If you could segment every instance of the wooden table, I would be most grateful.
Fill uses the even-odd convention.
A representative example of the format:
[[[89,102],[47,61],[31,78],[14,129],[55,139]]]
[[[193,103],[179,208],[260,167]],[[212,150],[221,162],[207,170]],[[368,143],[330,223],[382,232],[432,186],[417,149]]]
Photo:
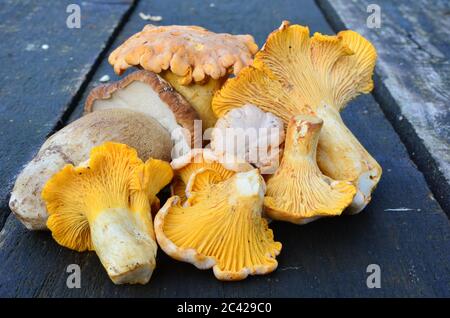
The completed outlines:
[[[441,206],[448,210],[448,186],[444,171],[439,170],[445,162],[420,135],[425,134],[403,102],[400,93],[413,91],[419,96],[433,102],[434,83],[428,83],[430,89],[393,85],[389,78],[393,61],[411,63],[411,50],[403,52],[390,41],[382,42],[383,25],[380,30],[370,30],[365,27],[367,1],[337,1],[289,0],[271,1],[267,0],[225,1],[212,0],[140,1],[123,0],[55,1],[7,0],[0,3],[0,59],[2,67],[0,83],[0,296],[15,297],[340,297],[371,297],[450,296],[450,228],[448,218]],[[375,95],[361,96],[343,112],[344,121],[384,169],[384,174],[369,206],[359,215],[317,221],[304,227],[276,222],[272,223],[276,239],[284,243],[277,271],[270,275],[250,278],[242,282],[224,283],[216,280],[211,271],[201,271],[186,263],[176,262],[159,251],[156,269],[150,283],[144,286],[116,286],[111,283],[94,253],[75,253],[56,244],[48,232],[28,232],[10,212],[8,205],[9,194],[17,174],[34,155],[47,136],[81,115],[85,96],[104,74],[117,79],[106,59],[110,51],[149,22],[140,19],[140,12],[164,17],[158,24],[197,24],[217,32],[251,33],[261,46],[267,36],[284,19],[309,26],[311,30],[331,34],[348,26],[356,29],[374,42],[380,54],[380,60],[377,67]],[[401,19],[403,1],[394,7],[387,1],[379,1],[386,26],[392,28],[396,18],[406,45],[412,41],[429,52],[426,41],[433,41],[433,56],[438,56],[443,67],[448,67],[448,38],[418,32],[416,37],[403,35],[416,34],[413,27]],[[79,3],[81,8],[81,28],[66,28],[66,8],[69,3]],[[66,287],[67,267],[70,263],[81,266],[81,289],[70,289]],[[381,288],[369,289],[366,284],[367,266],[375,263],[381,268]],[[397,76],[418,76],[427,69],[426,65],[412,71],[407,64],[397,69]],[[427,16],[414,10],[415,6],[424,5],[408,1],[408,10],[422,21]],[[438,89],[449,88],[448,74],[437,72],[441,76]],[[447,28],[449,8],[445,1],[437,1],[446,11],[441,28]],[[447,111],[439,124],[445,133],[449,128],[447,94]],[[439,137],[443,142],[447,141],[444,133]],[[427,129],[437,124],[431,120]]]

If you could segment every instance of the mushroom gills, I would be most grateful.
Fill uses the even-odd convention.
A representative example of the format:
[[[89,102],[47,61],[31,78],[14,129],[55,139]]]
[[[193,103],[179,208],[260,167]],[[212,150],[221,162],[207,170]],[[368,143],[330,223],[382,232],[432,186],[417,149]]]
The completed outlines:
[[[158,242],[161,247],[167,254],[176,259],[194,264],[199,269],[213,268],[214,274],[219,280],[239,280],[244,279],[249,275],[266,274],[276,269],[277,265],[276,257],[281,249],[281,243],[273,241],[273,232],[268,227],[267,220],[261,216],[265,187],[264,182],[258,171],[254,170],[238,173],[227,180],[212,185],[208,188],[194,193],[195,203],[186,207],[181,207],[177,196],[170,198],[158,213],[155,219],[155,230]]]

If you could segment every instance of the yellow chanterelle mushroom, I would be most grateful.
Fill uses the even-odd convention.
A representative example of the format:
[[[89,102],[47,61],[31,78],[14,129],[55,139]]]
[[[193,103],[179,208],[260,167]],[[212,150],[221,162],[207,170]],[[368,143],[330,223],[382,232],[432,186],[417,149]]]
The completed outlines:
[[[222,89],[216,93],[211,106],[219,118],[232,109],[251,103],[279,117],[287,124],[292,116],[299,114],[312,114],[321,118],[324,122],[319,141],[317,158],[318,164],[323,173],[336,180],[350,180],[357,188],[357,193],[350,207],[350,213],[356,213],[362,210],[371,199],[371,194],[381,177],[382,169],[373,157],[369,154],[345,125],[339,113],[351,99],[362,93],[369,93],[373,87],[372,76],[376,58],[376,52],[372,44],[360,35],[350,30],[341,32],[336,36],[327,36],[317,33],[310,37],[309,28],[298,25],[291,25],[285,20],[279,29],[270,34],[262,50],[257,53],[252,65],[242,70],[236,78],[229,79]]]
[[[322,174],[316,162],[316,150],[323,121],[317,117],[306,115],[299,115],[292,118],[287,129],[284,154],[280,165],[276,172],[268,178],[266,195],[264,203],[267,215],[273,219],[287,221],[298,224],[304,224],[323,216],[331,216],[340,215],[345,208],[351,203],[356,191],[355,187],[348,181],[336,181]]]
[[[160,160],[150,159],[144,163],[138,158],[135,150],[123,144],[108,142],[92,149],[90,160],[81,166],[67,165],[47,182],[42,193],[49,215],[47,225],[56,241],[61,245],[79,251],[94,250],[113,282],[117,284],[130,283],[148,283],[154,269],[157,246],[154,235],[150,206],[156,202],[156,195],[171,179],[173,174],[169,163]]]
[[[248,172],[237,173],[227,180],[213,184],[205,189],[200,189],[192,194],[190,206],[182,207],[178,196],[174,196],[168,200],[155,217],[155,232],[159,245],[167,254],[176,259],[194,264],[198,269],[207,269],[212,268],[216,277],[220,280],[239,280],[244,279],[249,275],[259,275],[269,273],[276,269],[277,265],[276,257],[281,249],[281,243],[274,241],[272,230],[268,228],[267,220],[261,216],[265,189],[264,181],[258,171],[255,169]]]

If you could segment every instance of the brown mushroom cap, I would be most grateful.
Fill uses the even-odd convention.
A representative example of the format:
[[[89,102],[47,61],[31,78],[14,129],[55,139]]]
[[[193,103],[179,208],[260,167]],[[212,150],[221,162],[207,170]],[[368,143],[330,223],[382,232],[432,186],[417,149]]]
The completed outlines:
[[[92,90],[87,98],[85,105],[85,113],[89,113],[101,109],[112,109],[121,108],[142,112],[156,120],[171,133],[173,141],[180,146],[182,151],[187,152],[194,144],[194,120],[199,119],[198,115],[194,108],[168,83],[163,78],[152,72],[140,70],[132,73],[121,80],[107,85],[102,85]],[[174,131],[181,127],[187,131]]]
[[[162,78],[154,73],[146,71],[136,71],[125,77],[121,80],[111,84],[98,86],[89,93],[84,108],[85,113],[90,113],[99,109],[112,108],[125,108],[146,113],[160,122],[163,127],[167,128],[163,119],[156,117],[160,114],[153,108],[160,105],[145,103],[148,102],[160,102],[172,112],[178,124],[189,131],[192,137],[194,134],[194,120],[199,118],[197,113],[185,99],[168,83]],[[150,101],[142,100],[138,96],[142,89],[147,90],[149,87],[150,93],[154,92],[154,99]]]
[[[169,69],[175,74],[183,77],[183,84],[188,85],[191,81],[201,82],[207,77],[217,79],[228,74],[228,70],[232,69],[233,73],[237,74],[242,67],[251,64],[253,55],[257,52],[258,48],[252,36],[246,35],[217,34],[199,26],[162,26],[146,25],[141,32],[136,33],[109,55],[109,63],[114,66],[115,73],[120,74],[131,66],[140,66],[145,69],[157,73]]]

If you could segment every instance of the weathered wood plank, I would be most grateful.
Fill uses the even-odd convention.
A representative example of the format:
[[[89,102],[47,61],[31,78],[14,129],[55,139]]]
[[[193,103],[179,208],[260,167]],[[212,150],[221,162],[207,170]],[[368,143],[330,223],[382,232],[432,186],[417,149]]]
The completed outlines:
[[[376,71],[378,76],[375,94],[385,112],[407,146],[411,156],[424,174],[434,194],[445,211],[450,216],[450,137],[450,110],[449,106],[450,92],[450,2],[445,0],[399,1],[382,0],[375,3],[381,8],[381,28],[370,28],[366,27],[367,7],[374,1],[366,0],[347,1],[343,0],[317,0],[336,29],[355,29],[373,42],[379,55]]]
[[[404,147],[371,95],[362,97],[348,107],[344,113],[344,120],[384,168],[384,175],[370,205],[361,215],[319,221],[302,227],[276,222],[272,223],[276,239],[283,243],[278,270],[271,275],[251,278],[241,282],[231,283],[219,283],[210,271],[199,271],[194,266],[172,260],[160,250],[158,254],[158,266],[150,283],[145,286],[113,286],[94,254],[80,254],[60,247],[52,240],[49,233],[34,233],[26,231],[11,215],[0,236],[0,295],[7,296],[77,297],[81,296],[116,297],[239,297],[359,296],[450,296],[450,257],[448,253],[450,246],[450,229],[448,220],[431,195],[423,177],[410,160]],[[164,24],[199,24],[216,31],[242,33],[251,32],[261,45],[269,32],[278,26],[282,19],[289,19],[295,23],[311,24],[312,31],[332,32],[312,0],[275,2],[255,0],[247,1],[245,7],[240,0],[216,4],[212,9],[206,1],[163,1],[141,1],[113,47],[146,24],[138,16],[139,12],[162,15]],[[382,289],[367,289],[366,284],[366,267],[373,262],[381,267]],[[81,289],[68,289],[66,267],[73,262],[81,267]],[[105,74],[113,75],[105,59],[94,76],[93,84],[98,84],[98,79]],[[385,211],[386,209],[408,207],[409,211]],[[73,117],[80,114],[81,103]]]
[[[8,215],[7,200],[17,173],[34,155],[46,137],[62,118],[67,109],[71,108],[76,101],[78,92],[89,76],[89,73],[109,39],[132,4],[132,0],[115,1],[112,5],[102,1],[17,1],[7,0],[0,3],[0,62],[2,66],[0,81],[0,203],[0,229]],[[65,25],[68,14],[65,9],[71,3],[80,5],[81,13],[81,28],[70,29]]]

